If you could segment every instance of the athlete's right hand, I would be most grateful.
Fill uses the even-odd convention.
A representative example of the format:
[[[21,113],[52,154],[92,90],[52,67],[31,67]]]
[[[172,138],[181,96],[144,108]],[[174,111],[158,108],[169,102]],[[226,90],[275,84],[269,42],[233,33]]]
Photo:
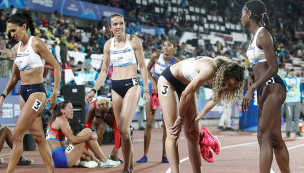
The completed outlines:
[[[151,87],[152,93],[157,94],[157,84],[155,83],[156,84],[152,84],[152,89]]]
[[[4,99],[3,97],[0,97],[0,114],[2,114],[2,110],[1,109]]]
[[[94,130],[91,134],[92,138],[92,140],[97,140],[98,138],[97,134],[96,134]]]
[[[90,104],[90,101],[93,99],[95,94],[94,91],[91,91],[90,93],[85,96],[85,100],[87,104]]]

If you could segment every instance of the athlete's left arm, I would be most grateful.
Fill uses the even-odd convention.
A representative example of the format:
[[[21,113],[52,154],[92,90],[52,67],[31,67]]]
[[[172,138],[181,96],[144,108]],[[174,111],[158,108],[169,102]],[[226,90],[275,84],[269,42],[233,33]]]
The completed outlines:
[[[275,51],[274,46],[273,40],[271,35],[265,28],[263,29],[262,29],[258,35],[257,40],[257,45],[263,49],[267,62],[269,68],[266,71],[258,80],[249,87],[248,86],[248,90],[252,91],[252,92],[256,89],[261,86],[273,77],[278,71],[278,65]]]
[[[57,97],[59,86],[61,79],[61,75],[62,69],[61,67],[56,60],[44,42],[37,37],[34,37],[33,40],[33,50],[39,55],[46,60],[46,62],[52,66],[54,70],[54,78],[55,82],[54,83],[54,87],[52,95],[50,96],[48,101],[51,101],[49,110],[53,109],[55,106],[57,102]]]
[[[199,73],[189,84],[182,93],[180,100],[179,111],[179,116],[186,116],[186,111],[190,104],[192,99],[193,99],[195,92],[208,80],[212,79],[214,75],[214,67],[210,64],[204,66],[204,68],[201,68]]]
[[[145,64],[145,60],[143,52],[142,44],[140,39],[134,36],[133,37],[131,41],[131,45],[134,50],[136,58],[140,68],[142,80],[143,80],[144,89],[147,90],[148,88],[148,78],[147,69]],[[146,103],[145,104],[150,101],[149,96],[149,92],[144,92],[143,99]]]

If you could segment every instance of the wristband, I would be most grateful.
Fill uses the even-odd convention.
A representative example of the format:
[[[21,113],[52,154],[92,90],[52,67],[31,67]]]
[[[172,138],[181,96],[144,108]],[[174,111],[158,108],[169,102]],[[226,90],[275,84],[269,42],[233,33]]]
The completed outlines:
[[[149,89],[144,89],[144,93],[145,92],[149,93]]]
[[[2,96],[5,100],[6,97],[7,96],[2,93],[0,96]]]
[[[89,140],[92,140],[92,135],[89,135]]]
[[[91,91],[94,91],[95,95],[97,91],[93,88],[92,87]]]

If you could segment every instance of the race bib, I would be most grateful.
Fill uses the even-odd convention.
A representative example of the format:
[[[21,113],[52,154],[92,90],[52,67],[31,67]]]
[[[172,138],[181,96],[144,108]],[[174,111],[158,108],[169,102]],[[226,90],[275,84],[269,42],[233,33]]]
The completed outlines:
[[[66,149],[67,153],[70,153],[74,148],[74,147],[71,143]]]
[[[168,92],[170,86],[165,84],[163,84],[161,92],[161,95],[166,96],[167,96]]]
[[[39,109],[42,104],[42,102],[37,99],[36,100],[33,106],[32,105],[32,109],[34,109],[37,113]]]

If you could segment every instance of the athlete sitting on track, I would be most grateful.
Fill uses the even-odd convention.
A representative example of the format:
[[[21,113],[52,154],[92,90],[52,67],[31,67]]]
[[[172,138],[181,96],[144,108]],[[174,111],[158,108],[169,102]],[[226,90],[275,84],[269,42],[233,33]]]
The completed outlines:
[[[46,138],[52,152],[52,156],[55,167],[67,168],[76,165],[82,155],[83,154],[91,156],[94,161],[100,163],[100,167],[117,167],[120,163],[119,161],[107,160],[105,156],[101,150],[96,140],[98,138],[95,132],[92,132],[91,129],[86,128],[81,131],[77,136],[74,136],[70,126],[68,120],[73,118],[73,108],[72,104],[68,101],[62,101],[56,105],[52,113],[52,120],[47,131]],[[83,147],[87,144],[91,151],[96,155],[100,162],[89,152]],[[68,147],[65,146],[64,141],[66,137],[71,143]]]

